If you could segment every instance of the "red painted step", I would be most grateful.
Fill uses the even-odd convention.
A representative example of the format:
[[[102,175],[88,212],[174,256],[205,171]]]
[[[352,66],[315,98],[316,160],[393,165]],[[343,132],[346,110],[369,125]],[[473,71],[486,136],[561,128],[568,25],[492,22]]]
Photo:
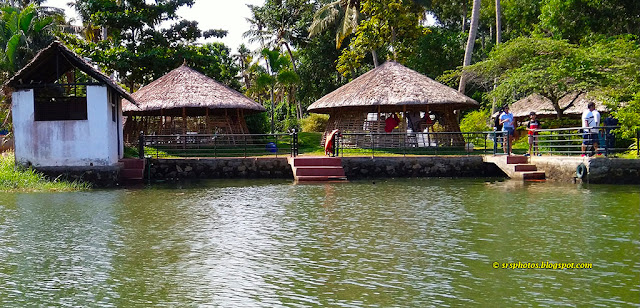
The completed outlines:
[[[345,177],[344,169],[340,166],[341,167],[329,166],[306,166],[304,167],[296,167],[296,176],[326,176]]]
[[[546,178],[545,172],[541,171],[532,171],[530,172],[523,172],[522,177],[523,175],[523,180],[527,181],[528,180],[545,180]]]
[[[293,167],[310,166],[342,166],[341,159],[340,157],[294,157],[293,160]]]
[[[125,169],[121,170],[120,176],[122,179],[129,180],[140,180],[144,179],[144,169]]]
[[[295,178],[297,179],[296,180],[300,182],[317,182],[336,181],[343,181],[347,179],[343,177],[319,176],[299,176]]]
[[[296,181],[323,181],[342,180],[346,180],[345,174],[340,157],[295,157],[293,158],[289,158],[289,162],[292,167],[293,174]]]
[[[145,159],[122,159],[118,161],[122,164],[123,168],[120,172],[120,179],[124,181],[137,180],[144,180],[145,163]]]
[[[527,164],[528,162],[528,157],[523,156],[519,156],[511,155],[512,156],[507,156],[507,164]]]
[[[124,169],[144,169],[145,165],[145,163],[144,159],[120,159],[119,161],[123,163],[124,163]]]
[[[537,171],[537,169],[536,165],[530,164],[518,164],[514,166],[514,171],[518,172],[531,171]]]

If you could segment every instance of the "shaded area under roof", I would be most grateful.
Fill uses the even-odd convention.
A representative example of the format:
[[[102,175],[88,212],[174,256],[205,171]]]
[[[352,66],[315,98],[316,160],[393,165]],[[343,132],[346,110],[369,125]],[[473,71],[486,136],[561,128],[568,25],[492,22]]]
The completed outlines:
[[[125,115],[181,115],[184,107],[188,115],[201,115],[207,109],[241,109],[251,112],[262,112],[267,111],[264,107],[240,93],[189,67],[182,65],[156,80],[143,87],[132,95],[139,105],[137,106],[123,102],[123,111]]]
[[[529,116],[530,112],[535,112],[538,117],[555,117],[557,114],[552,104],[551,100],[539,94],[532,94],[522,99],[521,99],[510,105],[510,111],[514,116],[516,118],[524,118]],[[600,112],[608,112],[608,110],[602,102],[589,98],[587,93],[572,93],[565,96],[559,100],[559,107],[564,108],[571,104],[563,113],[566,116],[581,116],[584,111],[588,108],[587,106],[589,102],[594,102],[596,106],[596,110]],[[494,118],[498,114],[497,112],[493,114]]]
[[[5,87],[14,88],[28,88],[43,84],[50,84],[58,80],[61,76],[75,67],[96,80],[105,84],[113,89],[128,101],[135,104],[136,102],[128,92],[110,78],[95,68],[89,63],[58,41],[54,41],[47,47],[39,51],[33,59],[10,79],[5,83]]]
[[[392,108],[412,110],[425,110],[425,105],[434,106],[444,106],[454,109],[464,109],[480,106],[476,101],[453,89],[396,62],[388,61],[382,65],[360,76],[354,80],[321,98],[308,107],[308,111],[318,113],[328,113],[335,108],[370,108],[374,106],[380,106],[386,109]]]

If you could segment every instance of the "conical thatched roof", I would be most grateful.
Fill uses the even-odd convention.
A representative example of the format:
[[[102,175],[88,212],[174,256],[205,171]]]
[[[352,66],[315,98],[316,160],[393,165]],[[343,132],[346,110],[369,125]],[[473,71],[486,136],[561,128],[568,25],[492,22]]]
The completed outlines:
[[[232,109],[243,109],[247,111],[262,112],[267,111],[264,107],[251,99],[203,74],[186,66],[182,65],[156,80],[140,89],[132,95],[140,107],[123,102],[123,112],[130,114],[146,114],[155,111],[187,108]]]
[[[477,102],[453,89],[429,78],[396,62],[390,61],[360,76],[351,82],[328,94],[309,106],[307,110],[317,113],[329,113],[332,108],[360,107],[385,106],[385,109],[394,108],[401,111],[404,105],[408,109],[424,109],[425,105],[434,106],[448,106],[454,109],[462,109],[479,106]]]
[[[522,99],[521,99],[510,105],[510,111],[514,116],[514,118],[524,118],[529,117],[530,112],[535,112],[538,117],[543,117],[556,116],[556,112],[551,101],[547,98],[539,94],[532,94]],[[609,111],[603,103],[588,97],[587,93],[573,93],[564,96],[559,101],[559,107],[564,108],[573,102],[571,106],[564,111],[564,115],[575,115],[580,116],[587,108],[588,102],[594,102],[598,111],[603,112]],[[497,116],[496,112],[493,116]]]
[[[53,83],[64,74],[75,67],[91,77],[113,89],[128,101],[135,103],[135,101],[130,94],[109,77],[104,74],[95,68],[89,63],[58,41],[54,41],[47,47],[39,51],[33,59],[10,79],[6,82],[5,87],[12,88],[28,88],[40,84]],[[132,103],[127,104],[134,106]]]

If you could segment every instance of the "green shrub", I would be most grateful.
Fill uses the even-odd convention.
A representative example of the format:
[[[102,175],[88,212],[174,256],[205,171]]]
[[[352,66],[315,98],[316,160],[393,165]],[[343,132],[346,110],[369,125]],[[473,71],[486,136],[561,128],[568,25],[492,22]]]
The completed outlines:
[[[462,132],[470,132],[489,131],[492,129],[487,125],[490,117],[489,110],[477,110],[467,113],[463,118],[460,123],[460,128]]]
[[[326,128],[329,117],[328,115],[311,113],[308,117],[301,120],[301,127],[303,132],[324,132]]]
[[[15,159],[13,153],[5,153],[0,158],[0,191],[66,191],[85,190],[89,188],[91,184],[79,182],[69,182],[56,179],[50,180],[43,175],[30,168],[24,168],[15,166]]]

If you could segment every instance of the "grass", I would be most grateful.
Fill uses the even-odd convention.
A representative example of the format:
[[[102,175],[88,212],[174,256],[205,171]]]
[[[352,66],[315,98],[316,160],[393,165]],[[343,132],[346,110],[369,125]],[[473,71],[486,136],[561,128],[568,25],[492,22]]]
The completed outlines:
[[[45,176],[30,168],[27,169],[16,167],[13,152],[0,157],[0,191],[18,191],[22,192],[47,191],[72,191],[85,190],[90,188],[90,184],[79,182],[70,182],[57,180],[48,180]]]

